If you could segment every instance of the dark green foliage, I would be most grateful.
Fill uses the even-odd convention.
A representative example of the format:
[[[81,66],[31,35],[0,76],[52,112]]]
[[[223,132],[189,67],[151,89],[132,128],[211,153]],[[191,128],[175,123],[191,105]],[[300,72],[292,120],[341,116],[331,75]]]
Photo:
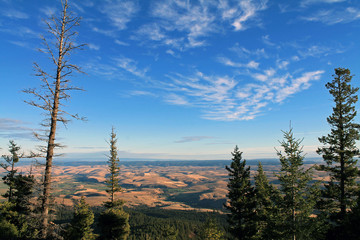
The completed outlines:
[[[89,206],[86,202],[84,197],[81,197],[80,201],[75,205],[75,210],[72,221],[71,222],[66,234],[66,238],[64,239],[75,240],[92,240],[96,238],[96,235],[93,234],[93,230],[91,227],[94,221],[94,215],[92,211],[90,210]]]
[[[11,139],[9,142],[9,149],[10,155],[2,155],[2,158],[7,162],[5,163],[1,163],[0,166],[6,170],[7,174],[2,178],[5,184],[9,186],[9,190],[3,195],[6,198],[8,198],[8,201],[12,201],[14,185],[14,178],[17,171],[15,168],[15,163],[17,163],[22,156],[19,152],[21,148],[13,141]]]
[[[194,211],[174,210],[166,210],[155,208],[141,208],[137,209],[129,210],[130,216],[131,233],[128,239],[131,240],[136,240],[157,239],[162,240],[163,230],[172,226],[178,233],[176,239],[179,240],[187,240],[191,239],[196,240],[202,240],[201,236],[203,232],[204,226],[207,219],[213,219],[216,223],[218,230],[224,233],[224,239],[231,238],[230,234],[226,233],[225,230],[228,226],[226,220],[226,215],[214,212],[210,213]]]
[[[30,239],[37,236],[38,231],[32,227],[30,219],[32,214],[31,202],[30,201],[33,196],[33,191],[35,180],[33,176],[31,175],[16,174],[15,163],[18,163],[19,161],[24,155],[19,153],[21,148],[13,141],[10,141],[9,148],[10,155],[4,155],[1,157],[7,162],[0,165],[6,170],[7,174],[3,178],[4,183],[9,187],[8,191],[3,196],[9,201],[1,203],[0,210],[0,219],[2,223],[0,232],[0,236],[6,235],[8,239]]]
[[[111,207],[115,200],[115,193],[121,191],[121,187],[119,183],[120,168],[119,165],[119,159],[117,155],[117,148],[116,144],[117,142],[116,133],[114,132],[114,128],[112,128],[109,145],[110,145],[110,153],[108,163],[109,169],[108,169],[110,174],[107,180],[106,179],[106,184],[108,188],[106,191],[110,194],[110,203],[107,203],[108,207]]]
[[[337,68],[335,71],[334,79],[326,84],[326,87],[333,98],[335,104],[332,115],[326,119],[331,128],[331,132],[326,136],[319,138],[320,143],[325,144],[316,151],[323,157],[326,164],[318,166],[319,170],[327,171],[330,176],[330,182],[326,183],[323,196],[325,199],[326,208],[332,215],[340,210],[339,218],[344,220],[348,208],[354,207],[357,188],[356,179],[358,175],[357,161],[354,157],[359,156],[359,151],[356,145],[356,140],[360,140],[359,129],[360,125],[353,121],[357,113],[355,109],[355,105],[358,100],[357,93],[359,89],[351,86],[352,77],[349,69]]]
[[[244,239],[251,239],[255,235],[256,231],[256,227],[254,223],[255,207],[255,193],[254,189],[251,185],[250,178],[250,167],[246,167],[246,161],[242,159],[242,152],[240,152],[237,146],[236,146],[232,154],[233,156],[232,161],[230,167],[226,166],[226,170],[228,171],[229,179],[227,186],[229,191],[227,195],[229,201],[225,206],[230,212],[228,220],[229,224],[229,230],[232,235],[236,238],[241,240]]]
[[[224,233],[219,226],[215,219],[211,218],[208,218],[202,227],[199,234],[200,239],[207,240],[219,240],[223,239]]]
[[[302,152],[301,140],[295,139],[292,132],[292,128],[288,132],[284,132],[284,140],[280,142],[285,152],[278,151],[278,155],[280,159],[281,165],[280,173],[277,175],[281,186],[282,200],[280,205],[281,215],[283,219],[282,229],[284,230],[282,234],[284,239],[314,239],[314,231],[317,230],[314,219],[309,216],[314,212],[315,206],[320,194],[319,187],[315,184],[311,184],[312,176],[311,168],[306,170],[304,169],[303,164],[304,156]]]
[[[256,214],[255,219],[257,232],[253,239],[279,239],[282,231],[279,227],[282,221],[279,205],[281,201],[280,191],[270,184],[263,170],[262,164],[259,162],[257,171],[257,175],[255,177],[255,182]]]
[[[17,226],[13,223],[19,220],[17,212],[14,211],[14,204],[13,204],[9,202],[2,202],[4,203],[0,203],[0,238],[1,240],[12,239],[17,239],[19,235],[19,231]]]
[[[100,230],[100,238],[103,240],[126,240],[130,232],[130,226],[128,222],[129,220],[129,214],[125,212],[121,206],[116,206],[118,207],[114,207],[106,209],[105,211],[100,214],[99,219],[99,223],[98,223]]]

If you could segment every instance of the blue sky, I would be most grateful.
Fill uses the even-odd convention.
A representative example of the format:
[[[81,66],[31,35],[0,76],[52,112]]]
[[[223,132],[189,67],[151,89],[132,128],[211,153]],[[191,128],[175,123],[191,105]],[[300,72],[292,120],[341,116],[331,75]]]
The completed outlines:
[[[238,145],[245,158],[274,158],[282,136],[281,130],[289,130],[290,120],[296,137],[303,138],[304,150],[310,158],[317,156],[315,152],[320,143],[316,139],[330,131],[325,119],[331,113],[332,101],[324,85],[332,79],[334,68],[341,67],[349,68],[354,76],[354,85],[358,85],[360,47],[360,1],[334,0],[304,0],[294,1],[236,0],[169,0],[109,1],[74,0],[69,3],[74,14],[82,17],[76,44],[88,43],[86,48],[71,55],[70,60],[81,67],[86,74],[79,74],[72,77],[73,84],[84,88],[86,92],[73,92],[65,110],[87,117],[88,121],[84,122],[74,120],[66,128],[60,127],[57,139],[68,147],[61,151],[68,157],[103,158],[108,149],[107,142],[112,126],[116,127],[120,157],[128,158],[181,159],[230,159],[234,146]],[[45,70],[54,71],[47,56],[37,50],[42,47],[40,39],[41,34],[47,37],[43,20],[60,10],[59,1],[37,0],[0,0],[0,79],[1,83],[0,106],[0,145],[4,154],[9,139],[14,139],[27,151],[39,144],[32,136],[32,131],[37,130],[42,119],[41,111],[23,103],[30,98],[20,90],[39,86],[40,80],[34,75],[33,62],[38,62]]]

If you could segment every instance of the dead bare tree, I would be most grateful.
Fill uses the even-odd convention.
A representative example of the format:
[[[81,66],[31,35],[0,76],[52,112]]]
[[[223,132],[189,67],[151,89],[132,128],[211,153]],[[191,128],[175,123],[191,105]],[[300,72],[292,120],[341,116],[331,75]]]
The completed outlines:
[[[70,99],[69,91],[74,90],[82,90],[82,89],[71,85],[70,77],[73,72],[81,72],[79,66],[69,63],[69,56],[75,50],[80,49],[85,45],[75,45],[75,38],[78,33],[73,29],[80,25],[80,18],[74,16],[69,10],[68,0],[61,0],[62,9],[58,17],[54,16],[44,21],[50,37],[46,38],[42,35],[42,40],[45,47],[39,51],[48,54],[52,65],[55,65],[56,70],[53,74],[44,70],[35,62],[34,67],[36,74],[41,80],[41,85],[37,88],[32,88],[22,91],[33,96],[35,100],[25,101],[27,103],[43,110],[46,116],[45,121],[41,124],[44,128],[44,132],[34,134],[38,139],[45,141],[45,145],[40,148],[46,158],[44,176],[41,208],[42,222],[42,234],[45,239],[47,234],[49,219],[49,211],[52,171],[54,153],[54,149],[62,146],[55,141],[56,137],[57,123],[60,122],[66,125],[70,118],[81,119],[77,114],[70,114],[63,110],[64,103]]]

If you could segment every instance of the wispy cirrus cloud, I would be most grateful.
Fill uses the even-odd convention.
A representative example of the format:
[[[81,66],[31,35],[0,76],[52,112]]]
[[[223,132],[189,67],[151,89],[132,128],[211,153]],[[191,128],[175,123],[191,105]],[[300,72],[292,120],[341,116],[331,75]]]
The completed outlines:
[[[90,48],[88,49],[95,50],[100,50],[100,46],[99,46],[95,44],[90,43],[86,45]]]
[[[2,11],[1,10],[1,15],[2,15],[9,18],[16,19],[28,19],[29,17],[29,15],[21,11],[14,9],[7,9]]]
[[[47,17],[48,17],[48,18],[53,16],[57,11],[58,10],[54,7],[45,6],[47,7],[40,8],[39,11]]]
[[[173,142],[178,143],[183,143],[192,142],[204,140],[209,139],[213,139],[213,137],[207,136],[185,136],[187,137],[183,137],[179,140]]]
[[[246,22],[255,17],[256,17],[258,12],[266,9],[267,7],[267,1],[263,0],[265,1],[240,1],[237,9],[232,8],[230,11],[233,13],[235,19],[233,20],[232,25],[235,29],[237,31],[241,30],[245,30],[247,28],[246,23]],[[229,11],[228,9],[227,12],[229,12]]]
[[[252,60],[247,63],[243,63],[235,62],[233,61],[228,58],[224,57],[219,57],[218,60],[221,63],[227,66],[235,67],[240,68],[255,68],[255,69],[259,67],[259,63],[255,61]]]
[[[101,11],[107,16],[110,21],[111,24],[115,26],[118,30],[123,30],[127,28],[127,25],[132,19],[139,10],[139,6],[136,1],[128,1],[112,0],[108,0],[110,1],[105,1],[105,4]]]
[[[360,9],[355,7],[349,7],[343,8],[339,7],[335,9],[330,9],[322,10],[318,11],[311,15],[303,17],[301,19],[312,22],[319,22],[323,23],[327,25],[332,25],[342,23],[347,23],[358,20],[360,19]]]
[[[257,16],[259,11],[267,9],[266,0],[251,0],[229,1],[225,0],[209,1],[190,1],[164,0],[162,1],[157,1],[152,5],[151,14],[158,21],[148,23],[140,27],[136,34],[136,38],[142,40],[150,40],[179,49],[201,47],[209,44],[206,38],[215,33],[220,33],[230,28],[236,31],[248,29],[248,22],[252,20]],[[179,37],[169,37],[175,35]]]
[[[247,76],[238,77],[220,76],[208,76],[201,72],[197,72],[190,76],[186,76],[179,74],[175,74],[168,76],[172,81],[164,84],[166,91],[171,92],[173,97],[177,101],[167,101],[168,103],[180,105],[188,105],[193,107],[197,107],[203,110],[202,118],[213,120],[227,121],[242,120],[251,120],[263,113],[270,104],[278,104],[295,94],[309,88],[313,81],[319,80],[324,72],[323,70],[312,71],[295,74],[285,73],[278,63],[274,63],[275,68],[271,68],[264,70],[256,69]]]
[[[114,58],[115,64],[116,66],[121,68],[131,73],[136,76],[141,77],[145,77],[146,73],[148,70],[148,68],[142,69],[141,69],[137,66],[138,62],[134,60],[126,57],[116,57],[118,58]]]
[[[0,136],[1,138],[5,138],[10,140],[15,139],[33,139],[34,137],[33,135],[34,129],[31,128],[27,126],[25,126],[29,124],[20,120],[14,119],[4,118],[0,118]]]
[[[334,3],[338,3],[346,1],[347,0],[305,0],[301,1],[300,5],[303,6],[307,6],[315,4],[327,3],[330,4]]]

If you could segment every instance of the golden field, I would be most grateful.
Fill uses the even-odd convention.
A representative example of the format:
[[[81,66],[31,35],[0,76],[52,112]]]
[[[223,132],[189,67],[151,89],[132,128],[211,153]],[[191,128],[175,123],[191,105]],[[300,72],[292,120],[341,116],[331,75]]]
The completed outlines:
[[[184,160],[181,164],[173,164],[173,162],[131,162],[121,165],[120,183],[123,189],[118,195],[118,197],[125,200],[127,206],[140,206],[157,207],[167,209],[179,209],[188,210],[195,209],[200,210],[221,209],[226,200],[228,176],[224,166],[230,161],[205,161],[210,164],[193,164],[192,160],[187,163]],[[106,192],[106,187],[105,182],[107,174],[107,167],[106,163],[99,163],[79,162],[75,164],[71,163],[54,166],[53,171],[53,179],[52,190],[56,202],[67,205],[72,205],[76,199],[85,196],[88,203],[92,205],[100,205],[110,197]],[[265,164],[264,169],[269,178],[272,183],[276,184],[276,178],[273,173],[279,170],[279,164]],[[42,169],[33,167],[31,170],[38,180],[41,178]],[[25,165],[18,168],[18,172],[27,173],[30,171],[30,165]],[[318,180],[324,179],[325,175],[321,173],[316,173],[315,179]],[[251,172],[253,176],[256,171],[256,162],[251,167]],[[6,186],[1,182],[0,190],[2,193],[6,191]],[[1,175],[4,175],[4,170],[2,170]],[[309,168],[309,164],[304,166]]]

